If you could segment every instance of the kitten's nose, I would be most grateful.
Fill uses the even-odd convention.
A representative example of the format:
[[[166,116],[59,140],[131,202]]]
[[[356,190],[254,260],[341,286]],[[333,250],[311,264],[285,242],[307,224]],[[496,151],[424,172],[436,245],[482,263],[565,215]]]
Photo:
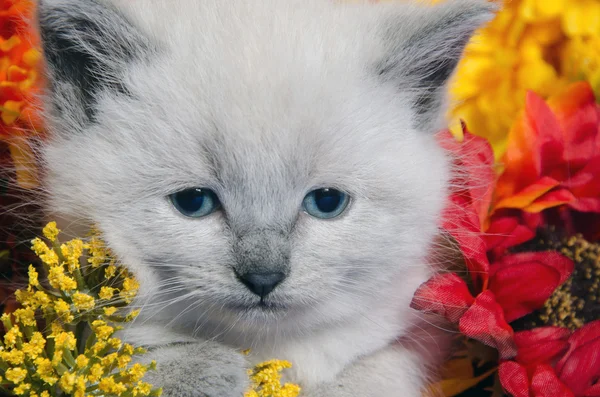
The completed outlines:
[[[278,272],[274,272],[272,273],[246,273],[239,276],[240,281],[246,285],[250,291],[263,298],[269,294],[285,277],[284,273]]]

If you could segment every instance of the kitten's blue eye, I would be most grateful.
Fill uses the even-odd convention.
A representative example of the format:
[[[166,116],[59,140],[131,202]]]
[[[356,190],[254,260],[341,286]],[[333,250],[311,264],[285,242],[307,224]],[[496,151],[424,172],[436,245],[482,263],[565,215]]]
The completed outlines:
[[[198,218],[206,216],[217,210],[220,206],[219,200],[215,193],[211,189],[195,188],[191,188],[170,195],[169,198],[177,210],[184,215],[190,217]]]
[[[326,219],[330,219],[338,216],[345,210],[349,203],[350,198],[347,194],[337,190],[328,188],[322,188],[310,192],[305,198],[303,202],[304,209],[308,214],[317,218]]]

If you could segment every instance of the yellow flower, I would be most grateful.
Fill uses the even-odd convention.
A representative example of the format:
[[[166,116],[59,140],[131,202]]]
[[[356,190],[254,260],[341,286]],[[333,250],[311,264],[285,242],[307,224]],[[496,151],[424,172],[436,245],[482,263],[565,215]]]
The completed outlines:
[[[95,301],[93,297],[84,293],[78,292],[76,292],[72,297],[73,302],[75,306],[78,310],[92,310],[95,306]]]
[[[140,382],[134,387],[133,392],[133,396],[149,396],[152,390],[152,386],[148,383]]]
[[[74,350],[76,346],[76,339],[73,332],[62,332],[54,337],[55,343],[55,349],[61,349]]]
[[[30,308],[21,308],[23,309],[18,309],[14,311],[15,321],[25,326],[30,326],[32,327],[37,325],[35,318],[35,311]]]
[[[9,363],[13,365],[20,365],[24,363],[25,355],[26,354],[22,351],[18,350],[13,350],[6,352],[2,352],[1,355],[2,360]]]
[[[55,384],[58,380],[52,363],[48,358],[38,357],[34,362],[37,368],[36,372],[44,382],[51,386]]]
[[[450,87],[454,104],[450,114],[454,120],[452,126],[458,126],[456,120],[463,119],[472,133],[485,137],[492,143],[497,160],[504,153],[509,130],[517,114],[522,110],[526,92],[531,89],[543,97],[548,97],[562,90],[569,82],[582,79],[590,80],[598,95],[600,91],[599,45],[594,42],[600,38],[600,0],[513,0],[505,4],[494,20],[476,34],[465,50],[465,57],[460,63]]]
[[[105,356],[101,359],[101,364],[104,368],[108,368],[112,366],[112,364],[116,361],[118,357],[118,353],[112,353]]]
[[[76,374],[68,372],[65,372],[61,377],[59,383],[60,388],[65,391],[65,392],[70,393],[72,392],[75,384],[76,378]]]
[[[111,317],[117,310],[117,308],[115,307],[105,307],[104,309],[103,307],[104,315]]]
[[[29,342],[23,344],[22,351],[26,354],[28,358],[32,360],[36,359],[40,355],[41,355],[44,350],[45,344],[46,346],[46,341],[43,336],[40,332],[34,332]]]
[[[45,292],[41,291],[36,291],[34,295],[34,298],[35,306],[42,308],[40,309],[45,309],[49,308],[52,302],[50,298]]]
[[[121,340],[117,338],[110,338],[108,341],[108,345],[113,349],[117,350],[121,348],[122,344]]]
[[[107,345],[108,344],[104,341],[98,341],[92,346],[91,351],[93,354],[97,355],[102,351],[106,349]]]
[[[121,297],[123,298],[125,302],[130,303],[136,295],[139,288],[139,283],[133,278],[128,277],[124,279],[122,291],[120,293]]]
[[[69,272],[73,272],[80,267],[80,258],[83,254],[84,245],[82,240],[78,239],[73,239],[66,243],[61,245],[61,252],[67,264]]]
[[[44,236],[49,240],[53,242],[55,241],[57,237],[60,232],[57,226],[56,222],[52,221],[53,222],[50,222],[44,227],[42,231]]]
[[[141,380],[147,370],[157,368],[154,362],[149,365],[135,364],[130,367],[133,355],[145,353],[144,349],[125,344],[118,338],[112,337],[115,331],[122,328],[112,323],[133,319],[139,311],[132,311],[125,317],[109,318],[119,311],[117,307],[102,307],[103,311],[94,319],[96,299],[112,300],[119,290],[111,287],[102,287],[97,298],[91,292],[90,285],[97,285],[97,272],[80,271],[80,259],[86,252],[97,262],[90,261],[109,277],[108,283],[123,283],[123,298],[132,300],[140,285],[126,270],[117,268],[115,259],[110,257],[110,252],[100,239],[92,238],[91,244],[84,244],[79,238],[62,244],[58,239],[59,232],[54,223],[50,223],[44,230],[45,237],[52,241],[53,250],[40,239],[32,240],[32,248],[45,264],[48,271],[49,292],[40,284],[38,272],[32,265],[28,268],[29,282],[28,288],[14,292],[22,307],[14,311],[14,324],[10,315],[4,313],[1,318],[5,329],[4,344],[0,343],[0,362],[6,382],[0,377],[0,383],[14,382],[13,394],[34,397],[50,397],[49,388],[74,397],[90,397],[86,392],[90,386],[98,388],[94,393],[103,392],[107,395],[158,396],[161,392]],[[37,330],[36,309],[42,309],[44,316],[57,319],[48,323],[44,329]],[[85,338],[86,332],[80,333],[80,325],[91,326],[93,332],[86,341],[78,340],[72,329],[77,329],[78,335]],[[89,311],[75,322],[74,311]],[[53,352],[46,350],[47,338],[53,339]],[[28,370],[33,374],[31,383]]]
[[[252,389],[247,391],[243,397],[296,397],[300,392],[300,386],[293,384],[287,384],[281,385],[281,376],[280,372],[284,369],[291,367],[291,363],[283,360],[270,360],[257,365],[254,369],[250,371],[250,377],[252,384]]]
[[[28,271],[29,281],[29,285],[32,287],[38,287],[39,285],[38,274],[33,265],[30,265]]]
[[[91,257],[88,258],[88,262],[95,268],[99,267],[105,263],[109,257],[109,253],[103,242],[98,237],[93,237],[90,241],[87,247]]]
[[[132,311],[126,316],[125,321],[128,322],[133,321],[140,313],[140,309],[137,309]]]
[[[95,320],[97,321],[92,322],[92,327],[98,339],[102,341],[108,339],[114,333],[115,329],[112,327],[107,325],[105,321],[99,320]]]
[[[124,344],[123,349],[123,351],[125,354],[132,355],[134,354],[134,349],[132,345],[128,344]]]
[[[59,289],[63,291],[71,291],[77,289],[77,284],[75,280],[70,277],[65,275],[63,266],[54,266],[50,268],[48,278],[50,285],[54,288]]]
[[[107,393],[111,393],[116,394],[119,396],[128,389],[120,382],[115,382],[114,378],[112,377],[103,378],[99,383],[99,389]]]
[[[105,287],[102,287],[99,293],[99,297],[102,299],[108,300],[112,299],[113,296],[115,292],[115,288],[108,287],[104,286]]]
[[[93,382],[98,382],[103,375],[104,373],[104,368],[99,364],[94,364],[90,369],[88,376],[89,380]]]
[[[115,277],[117,270],[116,266],[112,265],[110,265],[105,268],[105,278],[109,279]]]
[[[36,254],[46,265],[50,266],[54,266],[58,265],[59,261],[58,255],[50,248],[39,238],[35,238],[32,242],[32,249]]]
[[[7,370],[5,374],[5,378],[15,384],[18,384],[22,382],[26,377],[28,373],[26,369],[20,368],[11,368]]]
[[[55,367],[59,367],[62,363],[64,356],[63,350],[61,349],[56,349],[52,358],[52,366]]]
[[[59,317],[63,319],[64,321],[69,322],[73,321],[74,317],[71,312],[71,308],[69,304],[65,301],[61,299],[59,299],[55,301],[54,305],[54,309]]]
[[[129,378],[129,380],[133,383],[137,382],[143,378],[146,372],[146,367],[138,363],[136,363],[127,371],[127,375]]]
[[[27,383],[21,383],[20,385],[16,387],[13,391],[14,394],[18,396],[23,395],[28,392],[31,388],[31,384]]]
[[[81,354],[76,358],[76,364],[78,369],[81,369],[85,367],[89,364],[90,360],[85,355]]]
[[[127,355],[120,355],[117,360],[117,364],[118,368],[122,369],[127,367],[127,366],[131,361],[131,356]]]
[[[18,342],[19,344],[23,335],[21,332],[19,327],[15,325],[9,331],[5,333],[4,340],[5,346],[10,347],[14,347]]]

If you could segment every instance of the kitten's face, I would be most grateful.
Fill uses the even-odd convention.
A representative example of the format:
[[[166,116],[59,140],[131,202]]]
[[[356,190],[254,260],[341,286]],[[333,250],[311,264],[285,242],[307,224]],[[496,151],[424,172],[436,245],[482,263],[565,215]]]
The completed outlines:
[[[201,16],[214,10],[197,9],[198,28],[182,25],[162,33],[153,12],[137,10],[134,1],[125,14],[142,26],[145,22],[154,32],[148,42],[157,44],[152,56],[128,61],[118,73],[127,94],[104,89],[83,114],[54,118],[55,128],[78,126],[80,132],[57,137],[45,150],[54,211],[95,221],[121,259],[137,272],[145,292],[158,302],[173,303],[174,316],[186,321],[219,321],[245,328],[270,322],[293,327],[329,322],[368,309],[393,282],[408,304],[413,291],[429,274],[423,259],[436,231],[436,222],[444,202],[449,171],[447,161],[435,142],[430,121],[441,112],[435,98],[424,104],[413,96],[414,89],[401,89],[395,77],[386,78],[384,66],[397,67],[397,61],[382,60],[386,51],[385,36],[375,32],[372,24],[382,17],[372,12],[363,26],[354,24],[365,11],[340,11],[329,5],[322,7],[337,29],[306,21],[316,9],[301,6],[273,7],[281,15],[269,24],[259,12],[238,5],[240,15],[252,14],[244,22]],[[333,189],[348,206],[316,200],[324,194],[323,189]],[[175,193],[191,189],[205,191],[204,204]],[[66,98],[72,89],[56,86],[56,92]],[[289,30],[287,36],[276,37],[283,27]],[[63,109],[72,105],[54,98]],[[211,198],[221,205],[207,205]],[[418,78],[407,74],[405,81]]]

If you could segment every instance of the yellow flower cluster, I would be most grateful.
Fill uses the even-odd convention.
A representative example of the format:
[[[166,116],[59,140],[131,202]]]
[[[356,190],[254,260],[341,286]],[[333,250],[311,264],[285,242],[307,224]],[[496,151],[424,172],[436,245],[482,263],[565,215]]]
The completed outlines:
[[[584,80],[590,81],[597,94],[600,94],[600,0],[505,0],[502,9],[491,23],[477,34],[467,48],[465,57],[459,66],[455,80],[452,85],[452,92],[456,105],[451,112],[452,118],[465,120],[471,132],[489,139],[494,147],[497,159],[504,153],[508,133],[519,111],[523,108],[526,91],[532,90],[544,97],[551,96],[573,81]]]
[[[250,378],[252,383],[252,389],[245,393],[245,397],[295,397],[299,395],[301,389],[298,385],[287,383],[281,386],[281,370],[292,367],[290,362],[281,360],[271,360],[257,365],[254,369],[249,371]]]
[[[50,241],[50,246],[40,239],[32,240],[33,249],[40,258],[47,274],[48,286],[40,282],[38,272],[33,266],[29,266],[29,284],[27,289],[17,291],[16,296],[21,306],[12,315],[4,314],[1,319],[6,331],[3,339],[0,343],[0,389],[18,396],[43,397],[71,396],[76,397],[107,396],[135,397],[140,396],[159,396],[161,391],[142,381],[146,371],[155,369],[155,362],[149,365],[131,364],[135,355],[143,354],[144,350],[124,343],[113,334],[121,328],[114,323],[132,320],[137,315],[136,311],[131,312],[126,306],[136,294],[139,284],[123,269],[117,268],[108,250],[98,237],[93,237],[88,244],[78,239],[62,244],[58,241],[59,230],[52,221],[43,229],[43,235]],[[87,261],[81,260],[87,256]]]

